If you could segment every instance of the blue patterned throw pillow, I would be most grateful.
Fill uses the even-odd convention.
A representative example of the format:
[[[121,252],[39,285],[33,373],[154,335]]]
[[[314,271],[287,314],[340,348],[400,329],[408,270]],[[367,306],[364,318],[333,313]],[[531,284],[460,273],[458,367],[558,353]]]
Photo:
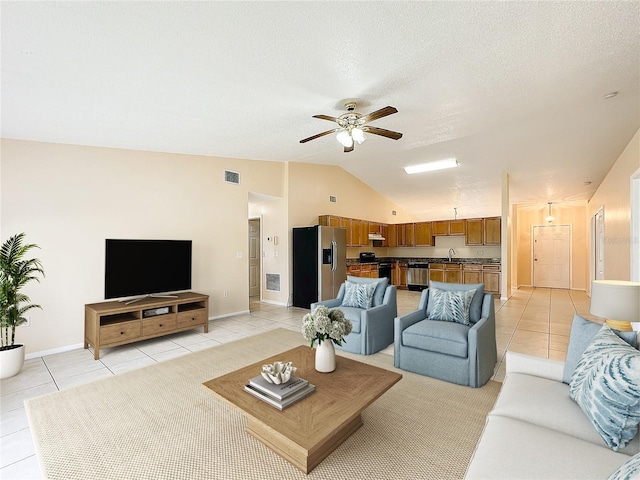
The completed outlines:
[[[569,386],[570,397],[579,405],[600,434],[607,445],[615,451],[624,448],[636,435],[640,421],[640,352],[618,337],[607,325],[603,325],[582,355],[573,373]]]
[[[631,458],[617,469],[614,473],[609,476],[607,480],[631,480],[640,478],[640,453]]]
[[[431,299],[432,304],[429,319],[436,320],[454,322],[460,323],[466,325],[470,325],[470,306],[476,291],[475,289],[463,291],[450,291],[433,288]]]
[[[372,307],[373,299],[373,295],[377,285],[377,283],[355,283],[347,281],[345,284],[345,292],[341,306],[348,307],[353,307],[365,309],[368,309]]]

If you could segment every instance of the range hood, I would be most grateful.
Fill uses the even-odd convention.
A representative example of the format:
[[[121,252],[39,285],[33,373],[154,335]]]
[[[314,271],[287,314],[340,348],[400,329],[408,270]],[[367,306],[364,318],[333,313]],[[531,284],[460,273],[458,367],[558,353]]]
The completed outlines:
[[[384,241],[385,239],[381,234],[377,233],[370,233],[369,232],[368,237],[369,240]]]

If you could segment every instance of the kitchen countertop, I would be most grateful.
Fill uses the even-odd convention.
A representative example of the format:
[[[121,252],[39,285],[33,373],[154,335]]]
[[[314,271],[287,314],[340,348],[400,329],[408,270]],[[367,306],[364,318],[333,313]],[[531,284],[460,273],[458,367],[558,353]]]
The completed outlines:
[[[450,263],[447,257],[441,258],[435,258],[431,257],[423,258],[411,258],[389,257],[378,257],[375,262],[360,262],[358,258],[346,258],[347,266],[356,265],[363,265],[385,263],[401,262],[432,263],[470,264],[489,264],[500,265],[502,259],[498,258],[465,258],[453,257]]]

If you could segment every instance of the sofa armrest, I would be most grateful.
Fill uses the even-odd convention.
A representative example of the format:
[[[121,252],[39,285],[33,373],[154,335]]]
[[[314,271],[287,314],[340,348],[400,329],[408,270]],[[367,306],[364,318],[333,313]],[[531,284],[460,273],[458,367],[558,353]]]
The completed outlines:
[[[557,381],[562,382],[564,366],[564,362],[528,355],[510,351],[506,351],[506,376],[510,373],[521,373]]]
[[[323,305],[329,308],[335,308],[340,306],[342,302],[342,299],[338,298],[334,299],[333,299],[312,303],[310,306],[310,311],[313,312],[318,306]]]

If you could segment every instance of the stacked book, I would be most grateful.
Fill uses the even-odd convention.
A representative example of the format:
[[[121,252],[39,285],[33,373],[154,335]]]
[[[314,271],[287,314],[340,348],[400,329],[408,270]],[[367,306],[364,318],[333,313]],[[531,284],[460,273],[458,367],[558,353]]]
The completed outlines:
[[[248,384],[244,388],[246,391],[260,399],[281,410],[303,398],[315,391],[315,386],[306,380],[293,376],[286,382],[281,384],[274,384],[267,381],[260,375],[250,379]]]

